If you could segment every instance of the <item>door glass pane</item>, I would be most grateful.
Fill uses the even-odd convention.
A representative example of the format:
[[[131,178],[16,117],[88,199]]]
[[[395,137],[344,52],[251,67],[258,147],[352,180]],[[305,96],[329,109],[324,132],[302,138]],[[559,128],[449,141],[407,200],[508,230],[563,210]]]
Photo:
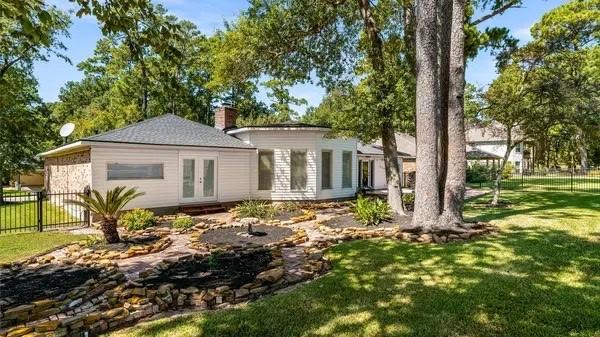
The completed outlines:
[[[215,192],[215,174],[214,169],[215,171],[214,165],[215,161],[206,159],[205,158],[203,168],[203,197],[209,197],[214,196]]]
[[[291,190],[305,190],[307,183],[307,166],[306,151],[302,150],[291,150]]]
[[[323,151],[322,154],[322,189],[330,189],[332,188],[331,183],[331,174],[332,156],[332,152],[330,151]]]
[[[361,178],[362,176],[361,186],[367,188],[365,187],[370,187],[369,180],[370,175],[369,170],[369,161],[361,161]]]
[[[182,196],[185,198],[193,198],[195,195],[195,159],[183,159],[183,163],[182,188],[183,186]]]

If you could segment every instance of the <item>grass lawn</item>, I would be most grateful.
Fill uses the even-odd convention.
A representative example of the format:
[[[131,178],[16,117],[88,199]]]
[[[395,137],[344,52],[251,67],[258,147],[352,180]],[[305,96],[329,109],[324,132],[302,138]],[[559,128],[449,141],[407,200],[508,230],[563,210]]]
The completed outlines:
[[[17,261],[33,255],[41,253],[54,247],[85,239],[87,235],[75,235],[67,233],[57,232],[43,232],[41,233],[28,233],[4,235],[0,236],[0,263],[4,263]]]
[[[342,336],[346,337],[391,336],[577,336],[600,337],[600,197],[596,194],[549,192],[505,192],[504,197],[514,203],[513,207],[504,209],[488,209],[472,201],[465,210],[469,217],[492,222],[503,228],[501,234],[476,241],[443,245],[420,245],[401,242],[376,240],[345,243],[330,249],[328,253],[334,264],[332,272],[320,279],[285,294],[273,296],[239,308],[158,320],[113,333],[111,337],[126,336],[254,336],[258,337],[275,336]]]
[[[27,202],[12,203],[8,203],[4,205],[0,205],[0,233],[4,232],[8,230],[20,231],[22,227],[37,227],[37,203],[34,201],[25,201]],[[60,223],[66,223],[70,222],[75,223],[80,221],[62,208],[46,200],[42,202],[43,212],[43,224],[49,226]]]

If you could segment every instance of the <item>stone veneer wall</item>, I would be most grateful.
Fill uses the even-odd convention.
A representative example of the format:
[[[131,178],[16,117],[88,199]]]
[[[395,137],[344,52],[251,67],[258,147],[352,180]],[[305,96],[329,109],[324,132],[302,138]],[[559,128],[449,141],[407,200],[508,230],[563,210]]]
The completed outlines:
[[[406,173],[411,172],[415,172],[416,170],[416,160],[411,158],[412,159],[403,159],[403,172]]]
[[[45,185],[46,189],[49,193],[70,192],[82,192],[86,187],[91,185],[91,161],[90,150],[86,150],[56,157],[50,157],[45,159],[44,167],[45,173]]]

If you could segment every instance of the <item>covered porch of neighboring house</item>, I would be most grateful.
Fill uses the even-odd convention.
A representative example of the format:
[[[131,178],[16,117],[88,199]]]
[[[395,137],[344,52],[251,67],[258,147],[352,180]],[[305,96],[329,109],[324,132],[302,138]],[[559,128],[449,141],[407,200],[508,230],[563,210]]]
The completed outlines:
[[[469,166],[473,165],[474,163],[478,163],[487,167],[495,168],[499,168],[502,163],[502,157],[493,153],[485,151],[475,147],[467,145],[466,153],[467,161]]]

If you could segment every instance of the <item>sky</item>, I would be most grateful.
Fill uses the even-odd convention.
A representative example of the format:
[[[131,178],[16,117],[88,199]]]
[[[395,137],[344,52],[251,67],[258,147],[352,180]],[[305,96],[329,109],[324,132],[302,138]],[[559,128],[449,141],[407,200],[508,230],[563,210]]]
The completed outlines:
[[[40,95],[44,101],[51,102],[56,101],[61,88],[66,82],[79,80],[84,76],[75,66],[92,55],[97,40],[101,39],[101,32],[95,19],[91,17],[78,18],[73,15],[69,37],[64,37],[63,42],[67,48],[65,53],[73,63],[67,63],[61,59],[52,58],[47,62],[39,62],[35,64],[35,74],[38,79]],[[168,9],[169,13],[183,19],[194,22],[200,31],[206,35],[211,35],[218,29],[223,28],[225,21],[233,21],[248,4],[247,0],[154,0],[155,3],[160,3]],[[545,12],[565,2],[564,0],[523,0],[523,7],[511,9],[501,15],[487,21],[482,25],[481,29],[487,26],[497,26],[509,28],[513,36],[517,38],[523,43],[529,41],[531,37],[529,32],[532,25],[540,19]],[[466,77],[467,81],[481,87],[487,86],[496,76],[494,57],[485,51],[481,51],[477,57],[468,63]],[[309,84],[292,87],[289,93],[298,98],[305,98],[308,102],[308,106],[317,106],[320,102],[325,93],[325,89]],[[65,10],[72,10],[76,7],[67,0],[51,0],[47,2]],[[257,97],[269,105],[270,102],[265,92],[261,91]],[[300,113],[304,112],[307,106],[293,107]]]

